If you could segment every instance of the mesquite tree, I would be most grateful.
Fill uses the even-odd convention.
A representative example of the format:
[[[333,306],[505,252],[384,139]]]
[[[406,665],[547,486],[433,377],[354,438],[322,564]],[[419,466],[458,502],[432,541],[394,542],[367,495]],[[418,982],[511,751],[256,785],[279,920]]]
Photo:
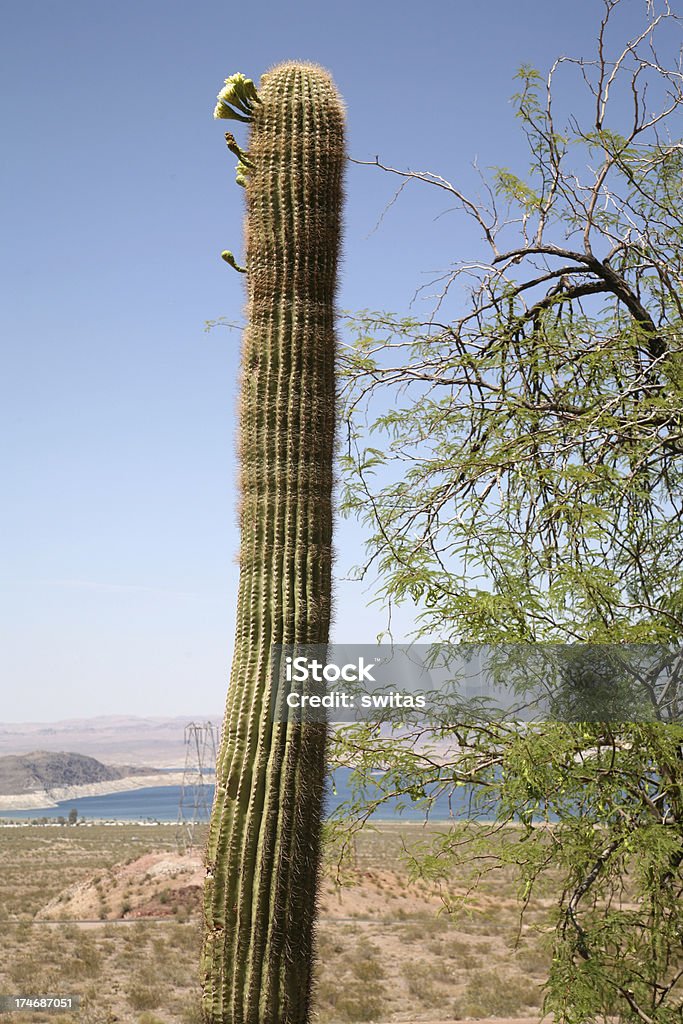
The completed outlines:
[[[417,637],[488,644],[660,645],[680,660],[683,617],[683,185],[681,21],[667,2],[647,4],[640,29],[628,38],[619,21],[629,8],[618,0],[605,0],[594,56],[558,59],[546,74],[522,67],[514,105],[528,148],[529,171],[493,170],[480,201],[440,175],[373,164],[405,181],[437,189],[475,222],[482,245],[443,273],[438,307],[421,321],[388,315],[357,318],[358,342],[348,364],[347,510],[367,520],[372,535],[362,575],[376,572],[386,602],[414,602],[419,612]],[[437,753],[375,737],[369,724],[348,731],[338,748],[380,803],[388,793],[431,794],[469,783],[484,794],[498,817],[490,834],[469,822],[442,837],[417,867],[448,880],[455,867],[515,863],[524,901],[544,875],[559,879],[546,1008],[567,1024],[611,1020],[659,1024],[680,1023],[683,1010],[683,705],[680,692],[654,700],[642,720],[580,723],[557,722],[523,732],[504,724],[436,722]],[[360,818],[373,804],[359,795]],[[490,850],[494,835],[510,838]]]
[[[331,604],[332,464],[335,423],[335,358],[334,303],[339,249],[344,151],[344,112],[329,74],[315,65],[285,62],[263,76],[259,90],[240,74],[227,79],[214,115],[251,123],[248,148],[244,151],[229,132],[227,145],[239,157],[237,181],[247,189],[246,266],[242,269],[228,250],[222,258],[247,275],[248,321],[243,340],[239,452],[241,465],[240,576],[234,656],[218,763],[206,863],[203,1013],[210,1024],[303,1024],[309,1017],[314,919],[318,881],[326,738],[324,724],[274,720],[271,681],[272,645],[327,643]]]

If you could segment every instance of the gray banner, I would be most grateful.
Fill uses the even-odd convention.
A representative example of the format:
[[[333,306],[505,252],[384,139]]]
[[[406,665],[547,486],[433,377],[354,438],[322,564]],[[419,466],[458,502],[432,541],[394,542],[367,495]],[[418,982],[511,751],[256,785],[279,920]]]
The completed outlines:
[[[683,647],[676,645],[633,644],[387,645],[273,645],[271,673],[273,718],[278,721],[351,722],[363,720],[405,722],[524,721],[681,722],[683,709],[681,682]]]

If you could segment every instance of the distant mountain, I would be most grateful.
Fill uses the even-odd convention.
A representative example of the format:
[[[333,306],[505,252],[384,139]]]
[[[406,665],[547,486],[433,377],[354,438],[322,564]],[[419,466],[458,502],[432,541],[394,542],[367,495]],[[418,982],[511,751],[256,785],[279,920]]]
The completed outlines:
[[[183,768],[186,759],[185,728],[190,722],[202,723],[211,720],[216,730],[222,721],[222,714],[174,717],[103,716],[48,722],[18,723],[0,723],[0,755],[24,755],[36,750],[58,752],[70,750],[106,760],[107,764],[122,766],[133,764],[169,768]]]
[[[17,795],[48,791],[64,787],[86,785],[122,779],[131,776],[148,774],[148,769],[138,767],[106,765],[94,758],[71,752],[35,751],[27,754],[0,756],[0,795]]]

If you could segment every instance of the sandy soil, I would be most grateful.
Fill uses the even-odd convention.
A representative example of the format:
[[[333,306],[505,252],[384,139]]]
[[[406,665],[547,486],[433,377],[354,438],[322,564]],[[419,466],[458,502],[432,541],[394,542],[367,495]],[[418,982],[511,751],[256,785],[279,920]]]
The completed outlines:
[[[482,892],[479,903],[481,928],[453,931],[452,925],[442,932],[437,914],[443,905],[437,893],[428,889],[424,883],[411,883],[403,872],[377,867],[349,873],[340,887],[331,874],[323,883],[320,906],[320,937],[327,952],[358,948],[360,957],[381,954],[382,961],[394,964],[397,979],[389,978],[390,985],[406,985],[401,973],[410,962],[426,966],[438,944],[452,937],[460,951],[450,954],[457,959],[439,959],[436,973],[447,986],[449,973],[463,957],[472,959],[472,963],[496,972],[503,987],[508,973],[509,942],[499,930],[499,922],[515,913],[515,900]],[[79,924],[91,934],[112,923],[133,925],[144,920],[172,922],[199,917],[204,871],[201,854],[197,851],[178,853],[168,850],[146,853],[126,863],[120,863],[67,887],[37,913],[33,927],[67,921]],[[408,1000],[403,1014],[388,1006],[388,1016],[394,1024],[452,1024],[454,1015],[439,1017],[440,1005],[420,1007],[421,1013],[411,1016]],[[475,1017],[487,1024],[539,1024],[540,1014],[531,1017]],[[538,984],[538,979],[528,978],[529,985]],[[497,964],[506,968],[499,973]]]

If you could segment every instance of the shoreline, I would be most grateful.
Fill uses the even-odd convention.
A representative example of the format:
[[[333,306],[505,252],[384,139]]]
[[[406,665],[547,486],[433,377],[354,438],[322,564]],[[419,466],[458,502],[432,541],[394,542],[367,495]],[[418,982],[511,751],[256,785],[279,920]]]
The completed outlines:
[[[87,784],[52,788],[48,791],[42,791],[13,795],[0,795],[0,811],[17,811],[36,810],[56,808],[60,802],[75,800],[85,797],[101,796],[134,791],[147,788],[182,785],[185,777],[182,771],[176,772],[152,773],[148,775],[133,775],[118,779]]]

